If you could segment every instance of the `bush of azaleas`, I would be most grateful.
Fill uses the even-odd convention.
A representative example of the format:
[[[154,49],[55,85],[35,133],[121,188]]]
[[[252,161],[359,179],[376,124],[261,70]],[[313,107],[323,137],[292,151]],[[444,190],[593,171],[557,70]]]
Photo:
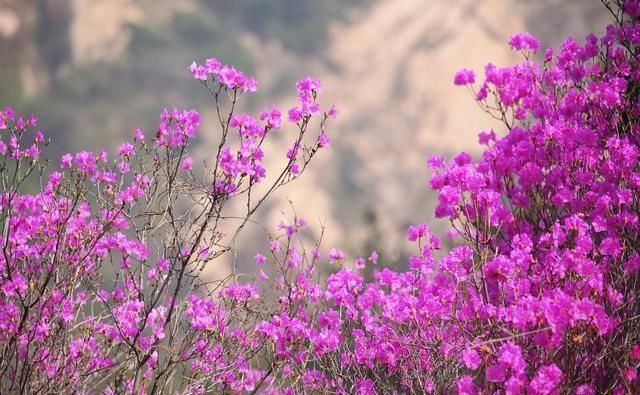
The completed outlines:
[[[117,158],[86,152],[63,156],[60,166],[52,169],[39,156],[45,142],[33,116],[23,120],[6,108],[0,115],[2,253],[0,257],[0,393],[304,393],[617,394],[640,393],[640,224],[640,103],[640,1],[606,2],[616,20],[601,38],[590,34],[583,44],[568,38],[556,53],[547,49],[541,62],[532,60],[540,43],[528,34],[515,35],[508,44],[526,59],[515,67],[486,66],[484,81],[476,87],[474,72],[464,69],[455,75],[454,84],[468,86],[482,108],[505,124],[503,138],[492,131],[480,133],[479,142],[487,147],[478,162],[463,152],[452,159],[430,158],[431,187],[440,193],[436,216],[450,220],[461,242],[441,259],[433,257],[442,246],[426,225],[410,226],[407,238],[417,247],[406,271],[374,270],[372,279],[365,278],[363,268],[377,263],[377,253],[349,261],[339,249],[331,249],[326,263],[319,254],[320,242],[307,248],[299,234],[307,222],[297,216],[279,226],[266,255],[255,255],[258,279],[237,276],[212,281],[202,276],[203,269],[227,255],[235,258],[235,240],[255,211],[275,190],[299,177],[319,149],[330,146],[323,128],[336,109],[322,110],[316,100],[321,83],[309,78],[297,83],[299,104],[287,112],[288,121],[295,129],[283,169],[264,169],[263,141],[282,127],[281,112],[274,107],[261,113],[258,119],[233,113],[239,96],[257,90],[255,80],[212,58],[190,71],[214,96],[221,129],[220,143],[205,170],[195,169],[187,149],[200,123],[197,111],[164,110],[154,139],[138,131],[132,141],[121,146]],[[226,216],[224,208],[236,200],[246,209],[240,218]],[[38,193],[28,194],[35,180],[43,180]],[[328,265],[333,273],[325,278],[321,265]]]

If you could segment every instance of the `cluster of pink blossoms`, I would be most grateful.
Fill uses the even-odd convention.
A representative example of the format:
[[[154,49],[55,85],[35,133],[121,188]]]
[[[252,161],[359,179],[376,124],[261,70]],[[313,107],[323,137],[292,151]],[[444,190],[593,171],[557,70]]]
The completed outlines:
[[[257,91],[257,82],[255,78],[247,76],[242,72],[238,70],[233,66],[221,63],[218,59],[210,58],[205,61],[204,65],[198,65],[194,60],[189,69],[194,78],[204,82],[211,80],[219,82],[219,84],[231,90],[238,90],[242,92],[253,92]]]
[[[359,258],[350,263],[341,250],[331,249],[328,259],[339,270],[318,283],[317,253],[291,248],[296,232],[286,232],[269,257],[259,256],[258,264],[276,267],[276,291],[266,287],[261,297],[278,299],[277,312],[251,330],[261,352],[254,366],[264,371],[263,387],[267,393],[447,393],[570,394],[633,393],[640,391],[640,331],[637,324],[640,317],[640,248],[638,244],[640,191],[640,133],[638,108],[640,27],[636,2],[625,2],[626,21],[608,27],[603,37],[589,35],[583,44],[568,38],[556,54],[548,49],[541,64],[530,59],[541,45],[529,34],[514,35],[509,46],[525,55],[525,62],[512,67],[486,66],[484,81],[474,90],[475,73],[462,69],[453,82],[470,87],[481,107],[504,122],[503,138],[492,131],[480,133],[479,142],[487,147],[479,161],[462,152],[448,164],[441,158],[430,158],[431,186],[440,193],[436,216],[448,219],[462,241],[442,259],[434,259],[434,252],[442,247],[425,224],[409,227],[408,239],[416,244],[418,252],[409,259],[407,272],[376,270],[371,281],[365,279],[366,260]],[[296,265],[286,265],[295,256]]]
[[[201,118],[196,110],[163,110],[155,137],[149,139],[138,129],[132,141],[123,143],[112,160],[104,150],[97,154],[86,151],[63,155],[57,167],[47,167],[49,163],[39,159],[46,142],[35,117],[20,118],[8,107],[0,112],[0,227],[2,234],[0,261],[0,393],[123,393],[198,392],[202,385],[239,392],[248,391],[264,378],[245,353],[257,344],[241,328],[244,311],[222,308],[221,301],[235,307],[258,302],[258,286],[221,280],[216,286],[204,282],[200,275],[206,266],[233,252],[233,241],[253,214],[277,189],[298,177],[317,152],[328,145],[323,127],[335,110],[319,113],[315,88],[307,89],[304,103],[318,111],[304,113],[303,119],[294,123],[293,145],[299,153],[287,156],[290,162],[268,179],[262,146],[270,131],[282,128],[281,113],[276,107],[263,111],[258,122],[246,114],[238,115],[233,110],[241,93],[255,91],[255,80],[230,67],[209,59],[206,68],[212,79],[201,81],[212,91],[220,119],[220,143],[210,160],[195,171],[188,144],[195,139]],[[229,221],[221,212],[233,200],[240,200],[248,212]],[[200,337],[198,330],[214,336],[215,345]],[[266,191],[253,188],[257,183],[266,183]],[[295,232],[305,224],[300,220],[291,232]],[[231,242],[222,232],[222,223],[231,237]],[[192,68],[200,80],[202,69]],[[222,98],[232,98],[231,106]],[[319,126],[311,122],[319,117]]]
[[[409,227],[406,238],[417,247],[404,272],[375,268],[377,253],[351,260],[339,249],[330,249],[325,276],[318,242],[308,249],[303,218],[280,223],[278,235],[270,235],[269,253],[254,256],[260,274],[208,281],[200,276],[205,267],[229,252],[235,260],[236,236],[273,191],[298,177],[319,149],[330,145],[323,128],[336,109],[321,111],[316,101],[321,85],[310,77],[298,83],[298,104],[287,113],[298,132],[286,153],[287,164],[270,182],[262,163],[262,141],[283,125],[279,109],[263,110],[258,119],[232,113],[239,94],[254,89],[255,81],[213,59],[190,70],[212,93],[220,110],[219,94],[232,100],[232,110],[220,117],[221,141],[203,180],[196,177],[187,146],[200,121],[195,111],[164,111],[154,143],[148,145],[142,132],[120,147],[117,159],[109,162],[106,153],[64,155],[60,169],[46,173],[38,158],[45,138],[35,129],[36,118],[20,119],[9,108],[0,112],[0,161],[2,245],[0,264],[0,392],[157,393],[309,393],[366,394],[389,393],[623,394],[640,392],[640,223],[640,60],[640,1],[618,1],[615,21],[601,38],[590,34],[582,44],[568,38],[557,53],[547,50],[541,63],[531,60],[541,45],[529,34],[514,35],[509,46],[523,53],[525,62],[504,69],[489,64],[478,88],[474,72],[464,69],[454,77],[454,84],[468,86],[481,108],[504,122],[503,132],[482,131],[478,142],[487,147],[478,161],[463,152],[447,163],[444,158],[430,157],[431,187],[439,193],[435,216],[448,220],[461,241],[440,259],[441,244],[424,223]],[[245,217],[225,217],[222,210],[234,199],[247,208]],[[45,178],[38,194],[25,193],[29,182],[40,175]],[[230,219],[241,222],[227,240],[220,224]],[[257,196],[252,184],[267,181],[271,187]],[[320,126],[308,128],[316,117]]]

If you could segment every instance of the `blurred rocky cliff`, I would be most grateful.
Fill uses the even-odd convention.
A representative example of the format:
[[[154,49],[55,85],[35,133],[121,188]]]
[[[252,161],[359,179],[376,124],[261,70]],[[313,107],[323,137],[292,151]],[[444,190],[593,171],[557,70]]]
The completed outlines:
[[[359,0],[355,1],[233,0],[0,0],[0,106],[10,105],[39,114],[42,128],[57,141],[50,157],[68,150],[114,147],[139,127],[152,133],[163,106],[194,107],[203,113],[205,121],[196,155],[206,159],[217,136],[209,97],[186,72],[191,61],[214,56],[257,75],[261,92],[246,103],[245,109],[253,111],[273,100],[287,108],[294,102],[294,80],[311,74],[325,83],[321,102],[338,106],[339,119],[331,125],[332,150],[325,152],[300,182],[289,187],[261,215],[266,224],[275,224],[288,199],[315,225],[319,219],[328,226],[328,245],[339,245],[355,255],[381,245],[388,260],[403,256],[404,229],[409,223],[429,222],[442,232],[447,224],[432,218],[434,196],[428,191],[425,158],[432,153],[448,156],[462,149],[477,155],[476,133],[496,125],[478,109],[466,90],[452,86],[453,73],[463,66],[481,73],[487,61],[502,66],[520,60],[507,46],[509,35],[526,30],[539,37],[544,46],[556,45],[569,34],[581,40],[589,31],[601,31],[609,18],[598,0]],[[256,239],[259,229],[248,233],[248,240]]]

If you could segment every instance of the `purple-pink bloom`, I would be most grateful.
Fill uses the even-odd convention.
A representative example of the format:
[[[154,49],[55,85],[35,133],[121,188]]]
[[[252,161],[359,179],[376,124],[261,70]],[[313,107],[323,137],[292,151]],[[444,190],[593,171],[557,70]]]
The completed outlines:
[[[551,394],[557,391],[564,376],[561,370],[554,364],[549,364],[551,365],[542,366],[538,371],[530,384],[530,388],[532,393],[540,395],[544,395]]]
[[[468,85],[475,83],[475,73],[468,69],[464,68],[456,72],[456,73],[454,77],[454,84],[459,86]]]
[[[519,50],[537,52],[540,48],[540,44],[538,40],[534,37],[528,33],[519,33],[514,35],[510,38],[509,43],[510,47],[515,50]]]
[[[336,263],[345,259],[345,255],[343,251],[340,250],[335,248],[331,248],[329,252],[329,259],[330,263]]]
[[[474,385],[473,380],[470,375],[463,375],[456,383],[458,394],[463,395],[478,395],[478,388]]]
[[[184,159],[182,163],[181,168],[184,171],[190,171],[192,168],[193,159],[189,156]]]
[[[467,368],[475,370],[481,365],[482,361],[480,357],[476,351],[471,348],[466,348],[461,355],[461,361]]]

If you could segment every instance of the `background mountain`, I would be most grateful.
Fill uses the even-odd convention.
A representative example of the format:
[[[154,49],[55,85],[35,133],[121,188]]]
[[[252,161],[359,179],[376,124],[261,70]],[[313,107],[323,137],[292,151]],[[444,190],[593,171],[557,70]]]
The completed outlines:
[[[433,220],[434,195],[427,188],[428,173],[424,165],[427,155],[449,155],[462,150],[478,155],[477,132],[494,127],[499,134],[503,130],[478,109],[467,90],[452,86],[453,73],[463,66],[481,73],[486,62],[507,66],[521,59],[507,47],[508,36],[526,30],[540,38],[544,46],[557,46],[566,35],[581,39],[590,31],[602,31],[609,17],[597,0],[459,0],[359,0],[353,1],[229,0],[0,0],[0,106],[12,105],[20,111],[38,113],[41,127],[56,141],[48,157],[55,158],[67,151],[115,147],[138,127],[153,133],[161,109],[166,106],[195,108],[202,112],[205,120],[195,155],[206,160],[217,137],[210,97],[186,72],[191,61],[214,56],[256,75],[261,84],[259,93],[245,103],[244,111],[256,111],[275,100],[286,109],[294,103],[294,81],[309,74],[323,80],[322,103],[337,105],[340,117],[330,127],[333,148],[324,153],[300,182],[282,191],[271,205],[259,213],[261,222],[274,225],[291,198],[298,213],[327,224],[327,246],[339,245],[352,254],[364,254],[374,247],[382,249],[388,262],[404,256],[404,229],[409,223],[429,222],[443,234],[447,223]],[[260,240],[260,229],[247,232],[246,242]],[[285,136],[274,144],[284,144]]]

